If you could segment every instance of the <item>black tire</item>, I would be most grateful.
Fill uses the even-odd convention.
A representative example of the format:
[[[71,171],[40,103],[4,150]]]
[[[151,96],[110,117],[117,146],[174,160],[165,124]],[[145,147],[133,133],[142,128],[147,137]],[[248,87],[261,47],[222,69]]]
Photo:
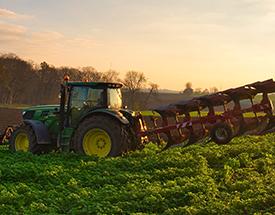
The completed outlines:
[[[229,125],[226,123],[223,122],[215,124],[211,130],[210,136],[211,136],[212,141],[213,141],[218,144],[226,144],[230,142],[233,137],[233,131],[230,125]]]
[[[81,122],[75,132],[72,145],[73,149],[76,153],[87,155],[96,155],[100,157],[104,157],[108,156],[113,157],[118,156],[127,151],[130,145],[131,140],[130,133],[126,127],[116,119],[113,119],[112,117],[101,115],[97,115],[88,118]],[[87,148],[85,152],[85,144],[96,144],[91,142],[87,143],[86,141],[84,144],[84,139],[88,133],[94,129],[98,129],[107,133],[110,139],[111,143],[110,149],[107,154],[103,155],[87,153]]]
[[[32,153],[35,154],[42,154],[40,153],[48,152],[49,147],[45,145],[38,145],[36,140],[36,136],[31,126],[23,124],[19,127],[13,132],[9,142],[10,142],[10,146],[9,147],[11,151],[15,152],[22,151],[27,152],[27,151]],[[16,143],[16,139],[18,136],[19,135],[23,135],[21,134],[26,135],[26,136],[28,140],[28,149],[24,150],[21,149],[23,148],[18,147],[18,143]]]

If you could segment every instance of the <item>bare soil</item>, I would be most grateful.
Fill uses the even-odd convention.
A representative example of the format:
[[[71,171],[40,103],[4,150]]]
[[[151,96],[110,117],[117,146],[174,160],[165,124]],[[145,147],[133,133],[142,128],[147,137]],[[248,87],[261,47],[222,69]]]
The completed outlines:
[[[22,122],[21,111],[20,109],[14,109],[4,108],[0,108],[0,131],[2,131],[8,126],[13,125],[17,125],[21,123]]]

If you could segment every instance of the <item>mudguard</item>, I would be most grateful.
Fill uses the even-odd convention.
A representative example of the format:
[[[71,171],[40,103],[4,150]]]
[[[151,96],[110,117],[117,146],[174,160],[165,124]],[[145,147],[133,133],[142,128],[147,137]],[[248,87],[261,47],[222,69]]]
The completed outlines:
[[[115,119],[119,120],[122,124],[127,125],[129,124],[129,122],[127,118],[123,116],[123,114],[118,111],[109,109],[97,109],[95,110],[94,110],[88,113],[84,116],[82,118],[80,121],[85,120],[83,119],[87,117],[88,116],[93,116],[91,115],[101,114],[108,115],[115,118]]]
[[[24,120],[23,122],[27,125],[31,126],[36,136],[37,142],[39,144],[51,144],[50,136],[47,128],[42,122],[35,120]]]

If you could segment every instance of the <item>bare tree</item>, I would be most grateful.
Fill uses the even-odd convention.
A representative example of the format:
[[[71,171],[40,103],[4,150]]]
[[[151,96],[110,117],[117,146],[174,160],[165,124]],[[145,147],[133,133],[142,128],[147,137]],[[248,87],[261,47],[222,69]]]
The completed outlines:
[[[102,81],[107,82],[120,82],[121,80],[119,78],[119,73],[117,71],[113,70],[109,70],[105,72],[104,72],[102,77]]]
[[[159,85],[154,83],[150,83],[149,86],[149,88],[150,86],[149,91],[145,99],[144,106],[145,107],[147,107],[147,105],[151,97],[159,95],[158,94]]]
[[[218,92],[218,88],[216,87],[211,87],[210,89],[210,93],[217,93]]]
[[[57,69],[53,66],[48,65],[46,62],[43,62],[40,64],[41,68],[38,72],[41,84],[41,91],[43,99],[46,103],[51,103],[53,98],[57,98],[59,86],[59,82],[60,83],[62,79],[61,75]]]
[[[126,74],[124,79],[123,82],[124,85],[130,92],[135,93],[139,91],[143,88],[145,87],[147,80],[143,72],[132,71],[128,71]]]
[[[12,55],[5,55],[1,56],[0,60],[1,68],[1,84],[3,81],[4,85],[0,87],[4,89],[5,95],[1,96],[3,101],[6,103],[10,104],[14,102],[19,98],[25,94],[27,88],[26,84],[29,78],[32,74],[32,65],[20,59],[15,55],[10,54]]]
[[[201,88],[197,88],[193,91],[196,93],[201,94],[202,93],[202,89]]]
[[[209,94],[209,90],[207,88],[203,90],[202,93],[205,94]]]
[[[185,88],[182,93],[186,96],[188,96],[192,95],[194,91],[192,87],[192,83],[191,82],[187,82],[185,86]]]
[[[192,89],[192,83],[191,82],[187,82],[185,86],[186,86],[186,89]]]
[[[97,71],[95,68],[91,67],[84,67],[83,66],[82,71],[84,74],[84,79],[88,81],[93,81],[97,82],[102,81],[103,77],[103,73]]]
[[[128,71],[125,76],[124,81],[123,79],[124,88],[128,91],[130,99],[130,105],[134,108],[138,107],[136,106],[139,100],[137,97],[137,95],[143,87],[144,88],[145,88],[147,80],[144,74],[145,73],[134,71]]]
[[[101,82],[118,82],[120,81],[119,77],[119,73],[117,71],[113,70],[109,70],[105,72],[100,72],[95,69],[96,68],[90,67],[84,67],[82,68],[83,78],[88,81]]]
[[[8,96],[10,92],[10,85],[12,78],[10,72],[9,74],[7,70],[4,66],[0,65],[0,78],[1,84],[0,89],[1,89],[0,93],[1,97],[1,102],[4,103],[8,103],[8,98],[7,94]]]

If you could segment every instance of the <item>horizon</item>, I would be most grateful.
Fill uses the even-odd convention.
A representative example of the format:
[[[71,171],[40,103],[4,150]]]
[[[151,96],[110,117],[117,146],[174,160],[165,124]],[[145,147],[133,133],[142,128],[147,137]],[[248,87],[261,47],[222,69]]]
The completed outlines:
[[[52,1],[16,0],[12,1],[0,0],[0,38],[1,44],[0,53],[14,53],[23,59],[39,63],[45,61],[50,65],[76,67],[92,66],[99,71],[115,70],[124,75],[127,71],[132,70],[143,72],[150,81],[159,84],[161,89],[181,91],[187,82],[192,82],[194,87],[208,88],[216,87],[220,90],[239,86],[257,81],[261,81],[272,78],[275,70],[274,54],[275,42],[274,36],[275,12],[275,3],[270,0],[241,0],[237,2],[216,0],[210,1],[197,0],[192,2],[176,0],[168,2],[163,0],[139,1],[130,2],[125,0],[82,1],[70,0]]]

